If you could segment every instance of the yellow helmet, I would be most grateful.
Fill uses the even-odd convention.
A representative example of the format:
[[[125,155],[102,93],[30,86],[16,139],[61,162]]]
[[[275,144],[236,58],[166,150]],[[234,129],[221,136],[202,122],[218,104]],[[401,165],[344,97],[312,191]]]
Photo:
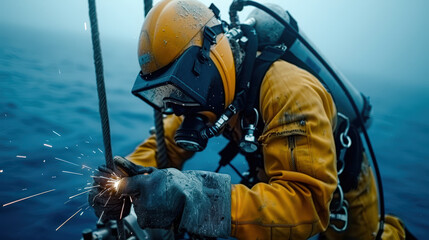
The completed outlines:
[[[233,55],[227,37],[222,33],[213,32],[214,28],[219,29],[220,22],[210,8],[195,0],[163,0],[153,7],[147,16],[141,30],[138,48],[138,57],[141,71],[133,88],[133,93],[156,108],[164,109],[172,103],[181,106],[194,107],[200,111],[211,111],[218,114],[218,107],[225,109],[232,101],[234,97],[236,80]],[[212,35],[213,41],[208,45],[204,45],[208,35]],[[203,52],[206,46],[206,60]],[[219,99],[220,95],[224,99],[220,103]],[[217,98],[217,101],[212,98]]]

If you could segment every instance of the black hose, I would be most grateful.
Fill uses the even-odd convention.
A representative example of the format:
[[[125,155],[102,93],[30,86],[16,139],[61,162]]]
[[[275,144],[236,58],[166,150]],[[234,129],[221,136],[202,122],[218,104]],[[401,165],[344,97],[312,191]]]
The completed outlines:
[[[204,139],[208,139],[213,137],[218,136],[223,127],[228,123],[232,116],[243,109],[247,110],[246,101],[247,96],[249,96],[249,88],[253,87],[250,84],[253,71],[253,68],[256,57],[258,42],[257,36],[255,31],[253,27],[248,25],[242,24],[240,29],[243,31],[244,36],[248,38],[245,48],[246,55],[242,65],[243,66],[238,79],[240,79],[237,85],[235,95],[233,102],[229,105],[221,116],[214,125],[203,129],[200,133],[200,136]]]
[[[385,213],[384,199],[384,195],[380,172],[372,146],[361,115],[350,93],[343,83],[339,78],[335,72],[327,63],[311,46],[306,40],[289,25],[286,21],[273,11],[265,6],[259,3],[252,1],[248,0],[243,2],[244,7],[250,5],[258,8],[268,13],[283,25],[286,29],[288,31],[310,50],[321,63],[325,66],[328,71],[334,78],[340,86],[346,95],[350,102],[357,116],[358,121],[361,126],[362,131],[370,153],[376,174],[378,187],[380,207],[380,220],[379,229],[377,234],[376,239],[380,239],[384,229]]]

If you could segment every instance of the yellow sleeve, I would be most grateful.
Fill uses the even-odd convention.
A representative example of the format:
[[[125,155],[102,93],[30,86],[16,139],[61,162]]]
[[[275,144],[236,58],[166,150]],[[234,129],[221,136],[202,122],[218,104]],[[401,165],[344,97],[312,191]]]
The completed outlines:
[[[179,127],[183,119],[180,117],[173,115],[168,115],[164,120],[164,132],[165,140],[169,162],[169,167],[173,167],[178,169],[182,168],[184,161],[193,156],[193,152],[186,151],[176,145],[174,140],[174,136],[176,131]],[[142,143],[129,155],[126,158],[132,162],[139,165],[147,167],[158,167],[156,156],[157,152],[157,148],[156,139],[155,135],[152,135]]]
[[[242,239],[305,239],[326,229],[329,221],[329,205],[337,183],[336,160],[332,127],[336,115],[336,111],[332,98],[316,78],[307,72],[293,65],[283,61],[277,61],[270,68],[265,76],[261,87],[260,98],[260,108],[265,127],[259,140],[262,145],[263,151],[265,172],[269,179],[268,183],[259,183],[250,189],[243,185],[234,185],[231,192],[232,236]]]

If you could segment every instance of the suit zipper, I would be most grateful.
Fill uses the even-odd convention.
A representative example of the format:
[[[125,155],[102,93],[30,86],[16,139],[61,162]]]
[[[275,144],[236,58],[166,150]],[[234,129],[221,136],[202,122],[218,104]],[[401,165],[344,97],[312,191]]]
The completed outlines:
[[[296,171],[296,164],[294,156],[294,150],[296,146],[295,140],[295,136],[289,136],[288,138],[288,142],[291,155],[291,169],[294,171]]]

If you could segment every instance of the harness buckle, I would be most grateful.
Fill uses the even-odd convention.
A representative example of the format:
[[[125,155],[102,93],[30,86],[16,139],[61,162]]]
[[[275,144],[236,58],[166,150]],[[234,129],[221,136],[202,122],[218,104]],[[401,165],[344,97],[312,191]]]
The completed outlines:
[[[331,220],[330,227],[332,227],[335,231],[339,232],[342,232],[346,230],[348,226],[348,203],[345,199],[344,201],[344,204],[339,211],[334,212],[330,214],[330,218]],[[342,225],[339,226],[339,227],[335,224],[331,222],[334,221],[335,221]]]
[[[331,212],[339,212],[344,205],[346,200],[345,199],[344,193],[342,188],[339,182],[338,181],[337,187],[334,193],[334,195],[335,197],[337,193],[338,194],[338,198],[336,197],[331,201],[330,208]]]
[[[204,30],[204,34],[203,34],[205,39],[209,40],[210,44],[215,44],[216,42],[216,35],[217,35],[215,31],[210,27],[206,26]]]

